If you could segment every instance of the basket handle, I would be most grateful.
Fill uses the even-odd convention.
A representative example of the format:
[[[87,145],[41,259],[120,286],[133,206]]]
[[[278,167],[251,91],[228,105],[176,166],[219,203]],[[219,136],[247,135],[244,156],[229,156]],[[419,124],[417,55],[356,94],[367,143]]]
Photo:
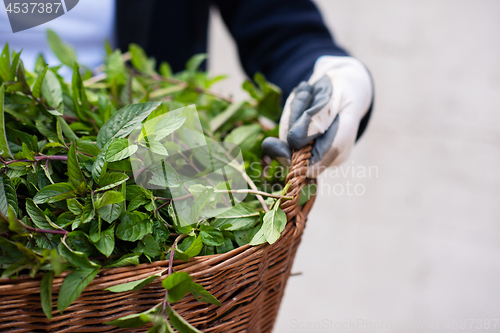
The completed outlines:
[[[294,199],[285,201],[280,205],[287,217],[287,222],[297,215],[299,206],[298,205],[302,187],[305,184],[308,165],[311,154],[312,145],[308,143],[308,145],[299,150],[294,150],[292,155],[290,171],[286,179],[286,183],[290,182],[290,186],[286,195],[295,197]]]

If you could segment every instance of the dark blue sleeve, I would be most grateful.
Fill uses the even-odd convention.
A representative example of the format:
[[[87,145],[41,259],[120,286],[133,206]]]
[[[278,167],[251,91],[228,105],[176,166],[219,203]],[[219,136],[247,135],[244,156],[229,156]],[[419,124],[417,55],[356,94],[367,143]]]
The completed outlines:
[[[346,51],[339,47],[326,27],[319,11],[311,0],[214,0],[221,13],[222,17],[236,42],[243,68],[250,78],[257,72],[262,72],[269,81],[277,85],[282,89],[285,99],[300,81],[307,80],[311,75],[315,61],[322,55],[331,55],[344,56],[348,55]]]

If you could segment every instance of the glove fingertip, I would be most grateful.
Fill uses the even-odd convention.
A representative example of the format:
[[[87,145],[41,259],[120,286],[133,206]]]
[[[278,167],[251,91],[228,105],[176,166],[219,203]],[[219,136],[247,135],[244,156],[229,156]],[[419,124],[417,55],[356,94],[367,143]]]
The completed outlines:
[[[313,87],[307,82],[305,81],[301,81],[297,87],[295,89],[296,92],[303,91],[312,92]]]
[[[292,153],[290,148],[288,144],[284,141],[273,137],[269,137],[264,139],[261,146],[264,152],[270,157],[275,159],[279,157],[285,158],[287,159],[291,159]]]
[[[308,135],[309,129],[311,122],[311,117],[307,114],[305,114],[301,117],[300,117],[290,129],[287,135],[287,141],[292,149],[300,149],[307,145],[310,141],[323,134],[321,133],[317,133],[312,135]]]

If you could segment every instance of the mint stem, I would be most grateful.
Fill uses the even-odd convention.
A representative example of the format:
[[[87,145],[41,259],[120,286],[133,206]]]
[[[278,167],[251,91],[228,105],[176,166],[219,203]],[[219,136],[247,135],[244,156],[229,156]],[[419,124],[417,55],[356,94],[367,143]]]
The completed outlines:
[[[187,237],[187,234],[180,234],[175,240],[170,249],[169,264],[168,269],[168,273],[167,277],[171,275],[173,270],[173,260],[175,253],[175,249],[176,247],[178,242],[184,238]],[[163,314],[165,314],[167,307],[167,302],[168,290],[166,290],[163,302]]]
[[[35,156],[34,159],[36,161],[52,160],[63,161],[67,161],[68,157],[67,156],[57,155],[48,156],[42,155],[44,156]],[[4,165],[8,165],[17,162],[34,162],[28,159],[19,159],[21,160],[1,161],[0,162],[3,163]]]
[[[68,232],[64,230],[50,230],[34,228],[34,227],[25,226],[26,229],[30,231],[38,233],[51,234],[61,234],[66,235],[70,232]]]

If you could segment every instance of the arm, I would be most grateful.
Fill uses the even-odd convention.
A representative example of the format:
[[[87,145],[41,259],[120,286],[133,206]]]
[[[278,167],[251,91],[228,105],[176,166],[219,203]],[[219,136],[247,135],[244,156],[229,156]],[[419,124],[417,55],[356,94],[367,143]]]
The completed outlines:
[[[334,42],[333,38],[326,27],[316,6],[309,0],[215,0],[224,21],[236,42],[243,68],[250,78],[257,72],[262,72],[268,80],[279,86],[283,91],[284,96],[288,96],[294,87],[302,81],[308,80],[312,73],[315,61],[322,55],[348,56],[348,54]]]

